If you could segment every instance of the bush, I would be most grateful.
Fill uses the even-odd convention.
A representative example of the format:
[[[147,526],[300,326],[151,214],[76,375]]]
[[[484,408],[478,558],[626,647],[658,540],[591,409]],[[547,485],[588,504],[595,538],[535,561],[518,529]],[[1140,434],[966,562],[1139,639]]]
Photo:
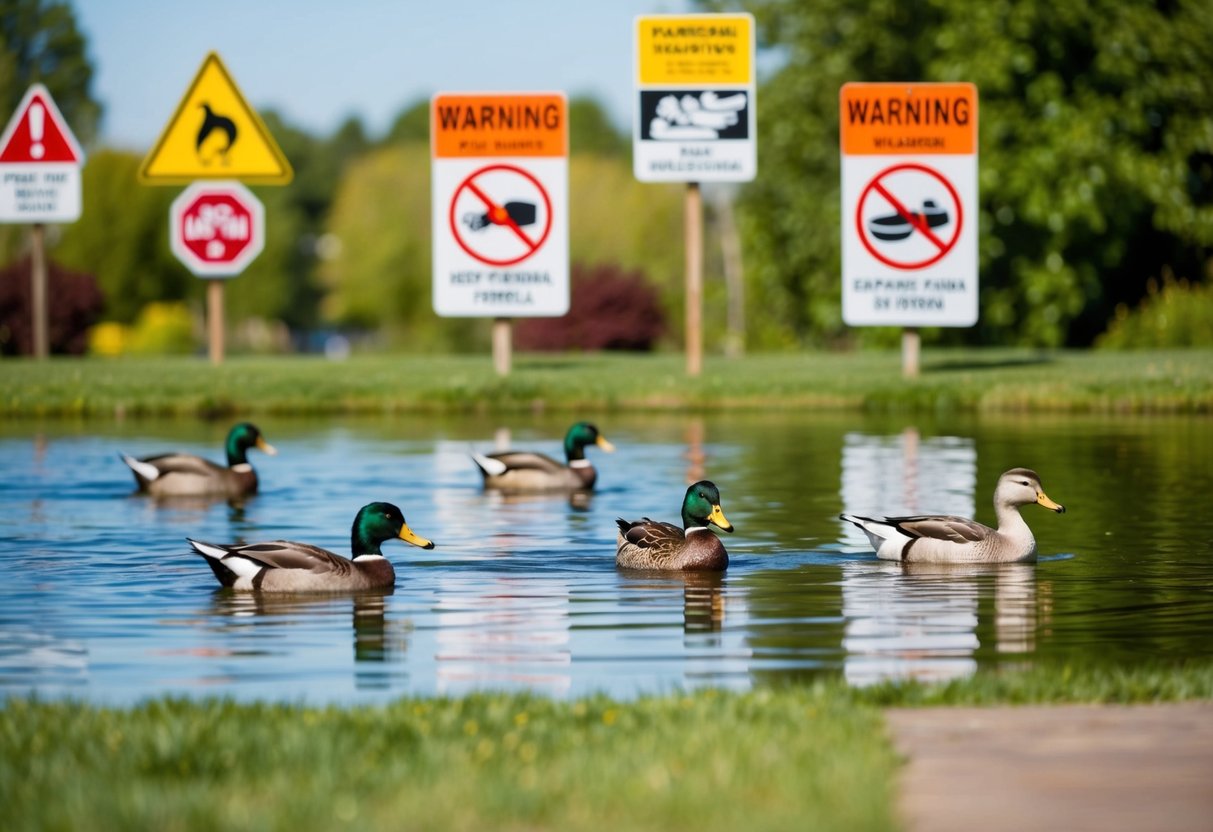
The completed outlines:
[[[142,308],[134,325],[129,327],[117,322],[105,322],[93,328],[89,337],[89,350],[94,354],[112,356],[126,353],[139,354],[185,354],[193,352],[196,346],[193,317],[185,304],[177,302],[152,302]]]
[[[1097,339],[1097,347],[1108,349],[1130,349],[1213,346],[1213,284],[1190,283],[1186,278],[1177,280],[1166,273],[1160,289],[1158,282],[1152,279],[1148,282],[1148,294],[1135,309],[1130,310],[1123,303],[1116,308],[1115,316],[1105,333]]]
[[[556,318],[530,318],[519,321],[514,338],[519,349],[545,351],[582,350],[620,350],[651,351],[666,328],[665,317],[656,291],[639,270],[627,271],[614,264],[590,266],[574,264],[572,272],[570,310],[565,316]]]
[[[50,352],[60,354],[82,355],[87,345],[87,333],[102,309],[104,298],[93,275],[73,272],[49,260],[47,266],[48,336]],[[28,256],[0,270],[0,355],[28,355],[33,353],[33,334],[31,284],[32,258]]]

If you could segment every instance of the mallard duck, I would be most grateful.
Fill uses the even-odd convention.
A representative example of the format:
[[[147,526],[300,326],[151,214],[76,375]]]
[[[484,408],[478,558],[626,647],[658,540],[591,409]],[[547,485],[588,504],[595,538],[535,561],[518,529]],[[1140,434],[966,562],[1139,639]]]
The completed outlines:
[[[1037,472],[1024,468],[1014,468],[1002,474],[993,494],[998,528],[994,529],[969,519],[952,516],[921,516],[874,518],[843,514],[839,518],[855,524],[867,535],[879,558],[907,562],[956,563],[993,563],[1034,561],[1036,557],[1035,538],[1019,512],[1019,507],[1035,503],[1060,514],[1065,512],[1065,507],[1053,501],[1044,493]]]
[[[472,457],[483,475],[485,487],[508,493],[555,491],[587,491],[593,488],[598,474],[584,452],[587,445],[595,445],[607,452],[613,452],[615,448],[598,430],[594,425],[586,422],[578,422],[570,427],[563,441],[568,464],[563,464],[552,458],[536,452],[512,451],[488,455],[473,453]]]
[[[730,534],[735,529],[721,511],[719,489],[707,480],[697,482],[688,488],[682,506],[683,527],[646,518],[639,521],[616,520],[618,527],[616,565],[621,568],[659,570],[719,571],[728,567],[728,556],[722,541],[708,528],[711,524]]]
[[[226,442],[227,468],[195,455],[183,453],[170,453],[139,459],[124,454],[120,457],[133,472],[140,491],[159,497],[189,497],[222,496],[230,498],[239,498],[255,493],[258,487],[258,477],[247,458],[247,451],[254,447],[269,455],[277,453],[252,423],[243,422],[235,425],[229,433]]]
[[[342,592],[386,588],[395,585],[395,572],[390,562],[382,555],[380,547],[384,541],[397,538],[424,549],[434,549],[434,543],[415,534],[408,526],[399,508],[391,503],[375,502],[363,507],[355,517],[351,532],[351,560],[310,544],[282,540],[240,545],[212,544],[186,538],[195,552],[204,557],[221,584],[231,589],[270,592]]]

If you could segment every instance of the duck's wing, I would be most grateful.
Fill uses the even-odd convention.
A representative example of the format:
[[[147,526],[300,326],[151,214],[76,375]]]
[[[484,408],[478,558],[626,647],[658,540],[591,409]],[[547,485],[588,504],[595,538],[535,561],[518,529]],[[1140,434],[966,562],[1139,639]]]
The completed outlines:
[[[212,477],[228,469],[199,456],[183,453],[167,453],[139,459],[123,455],[123,460],[135,473],[144,479],[151,481],[168,474],[181,474],[193,476]]]
[[[955,516],[908,516],[884,518],[884,523],[898,530],[907,537],[932,539],[964,544],[978,542],[986,539],[996,531],[974,520]]]
[[[210,559],[217,560],[241,576],[248,571],[241,564],[253,566],[257,569],[263,568],[306,571],[319,574],[326,573],[346,574],[350,569],[351,561],[325,549],[310,544],[283,540],[279,540],[240,545],[211,544],[189,539],[191,546],[200,554]]]
[[[616,520],[620,534],[625,541],[643,549],[662,549],[679,544],[686,539],[682,528],[672,524],[653,520],[647,517],[639,521],[628,521],[621,519]]]
[[[523,451],[511,451],[481,457],[474,455],[478,465],[489,474],[494,475],[510,470],[533,470],[548,473],[560,473],[566,469],[566,465],[552,458],[540,453]],[[484,465],[481,460],[487,460],[497,464]]]

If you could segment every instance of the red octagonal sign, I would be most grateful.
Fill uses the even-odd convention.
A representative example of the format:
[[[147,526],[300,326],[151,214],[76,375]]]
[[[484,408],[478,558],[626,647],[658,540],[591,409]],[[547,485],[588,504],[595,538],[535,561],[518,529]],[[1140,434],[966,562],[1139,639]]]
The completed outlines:
[[[220,181],[216,182],[195,182],[173,201],[170,212],[170,234],[172,251],[195,275],[209,277],[230,277],[241,273],[263,250],[265,226],[263,204],[239,182]]]

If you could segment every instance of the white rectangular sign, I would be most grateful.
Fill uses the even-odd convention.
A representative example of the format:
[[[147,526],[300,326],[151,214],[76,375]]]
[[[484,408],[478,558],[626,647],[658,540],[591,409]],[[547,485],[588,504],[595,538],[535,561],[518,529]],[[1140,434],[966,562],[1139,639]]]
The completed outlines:
[[[880,84],[846,84],[841,92],[842,294],[843,321],[852,326],[972,326],[978,321],[977,180],[977,91],[972,84]]]
[[[637,95],[634,125],[634,175],[642,182],[732,182],[753,180],[757,172],[753,15],[748,14],[644,15],[635,20],[636,88]]]
[[[433,306],[438,315],[457,317],[536,317],[565,315],[569,305],[567,103],[563,93],[450,94],[440,92],[431,102],[433,245]]]

